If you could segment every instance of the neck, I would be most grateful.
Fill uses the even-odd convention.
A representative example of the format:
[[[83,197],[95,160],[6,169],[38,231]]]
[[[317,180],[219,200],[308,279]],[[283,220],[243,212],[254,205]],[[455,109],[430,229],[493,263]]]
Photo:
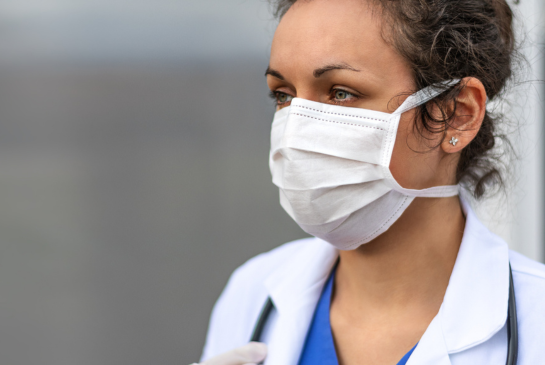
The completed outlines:
[[[465,224],[465,220],[458,197],[450,198],[416,198],[391,228],[374,240],[351,251],[341,251],[339,264],[336,275],[334,301],[343,306],[347,305],[370,312],[375,309],[383,314],[385,310],[391,312],[410,313],[410,308],[426,312],[428,317],[431,310],[436,314],[442,302],[454,265],[462,238]]]

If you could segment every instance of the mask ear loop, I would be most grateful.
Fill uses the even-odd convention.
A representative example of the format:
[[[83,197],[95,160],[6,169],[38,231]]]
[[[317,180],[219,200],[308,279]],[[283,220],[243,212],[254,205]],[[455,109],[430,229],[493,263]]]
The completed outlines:
[[[455,79],[443,82],[436,86],[429,86],[409,96],[396,111],[392,114],[397,122],[398,123],[402,113],[424,104],[446,91],[447,88],[453,86],[461,81],[460,79]],[[392,185],[393,189],[406,195],[413,197],[444,197],[459,195],[459,188],[457,185],[449,186],[437,186],[421,190],[413,189],[405,189],[399,185],[389,170],[390,158],[384,166],[385,170],[385,174]],[[389,156],[391,159],[391,154],[393,151],[393,146],[395,138],[393,139],[389,148]],[[394,137],[396,135],[398,125],[395,125],[394,130],[390,130]]]
[[[453,86],[461,81],[460,79],[452,79],[454,80],[445,81],[438,84],[438,86],[429,86],[425,88],[418,91],[407,98],[398,109],[395,110],[393,114],[395,115],[399,115],[416,107],[424,104],[436,97],[445,91],[449,87]]]

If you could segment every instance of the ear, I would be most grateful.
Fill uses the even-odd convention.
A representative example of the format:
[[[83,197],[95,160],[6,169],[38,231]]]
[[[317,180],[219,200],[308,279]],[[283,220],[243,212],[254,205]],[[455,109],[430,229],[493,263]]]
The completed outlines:
[[[463,87],[456,99],[456,106],[455,115],[445,133],[441,146],[444,152],[449,153],[455,153],[460,151],[464,148],[474,139],[481,127],[482,122],[485,117],[487,96],[484,86],[481,81],[473,77],[467,77],[461,80]]]

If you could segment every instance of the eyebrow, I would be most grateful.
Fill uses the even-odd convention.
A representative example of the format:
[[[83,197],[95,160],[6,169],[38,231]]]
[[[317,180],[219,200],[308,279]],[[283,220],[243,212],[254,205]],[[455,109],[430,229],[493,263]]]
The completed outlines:
[[[265,76],[270,75],[283,81],[284,80],[285,80],[284,76],[278,71],[275,70],[270,68],[270,66],[266,69]]]
[[[356,72],[360,72],[360,70],[358,70],[351,66],[345,63],[341,63],[339,64],[335,64],[327,65],[321,68],[314,70],[313,74],[315,78],[318,78],[328,71],[337,70],[342,70],[340,69],[348,70]]]
[[[356,72],[360,72],[360,71],[349,65],[345,63],[341,63],[339,64],[331,64],[317,69],[313,71],[313,75],[316,79],[320,77],[325,73],[334,70],[348,70]],[[278,71],[270,68],[270,65],[265,72],[265,76],[270,75],[281,80],[285,80],[284,76]]]

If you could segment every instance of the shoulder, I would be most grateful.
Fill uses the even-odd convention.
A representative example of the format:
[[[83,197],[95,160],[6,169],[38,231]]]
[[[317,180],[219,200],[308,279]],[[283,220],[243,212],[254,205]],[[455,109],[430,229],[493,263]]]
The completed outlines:
[[[530,303],[534,302],[543,309],[545,309],[545,265],[530,259],[521,254],[514,251],[510,250],[509,254],[511,267],[513,272],[513,278],[515,289],[515,294],[517,298],[517,304],[519,301]],[[545,310],[542,310],[543,315],[545,320]]]
[[[513,272],[513,278],[517,297],[525,298],[529,297],[538,301],[542,306],[545,304],[545,265],[530,259],[521,254],[514,251],[510,250],[509,254],[511,267]]]
[[[298,252],[307,248],[316,239],[312,237],[298,240],[286,243],[270,251],[258,255],[250,259],[234,271],[229,281],[229,284],[234,284],[235,287],[238,282],[243,281],[246,285],[250,284],[261,284],[264,279],[275,270],[279,267],[278,266],[294,255]]]
[[[545,265],[536,261],[532,260],[521,254],[510,249],[509,254],[510,260],[512,267],[513,272],[516,273],[522,277],[532,280],[542,281],[545,282]]]
[[[305,250],[315,238],[306,238],[284,244],[270,251],[258,255],[252,258],[235,270],[230,277],[226,286],[215,305],[210,320],[206,342],[201,360],[209,358],[247,343],[250,338],[252,329],[267,298],[267,291],[264,284],[265,279],[287,260],[295,255],[301,250]]]
[[[519,328],[521,364],[529,364],[540,363],[542,360],[542,342],[545,335],[545,265],[532,260],[515,251],[510,251],[510,260],[513,273],[513,281],[514,285],[517,309],[517,320]]]

